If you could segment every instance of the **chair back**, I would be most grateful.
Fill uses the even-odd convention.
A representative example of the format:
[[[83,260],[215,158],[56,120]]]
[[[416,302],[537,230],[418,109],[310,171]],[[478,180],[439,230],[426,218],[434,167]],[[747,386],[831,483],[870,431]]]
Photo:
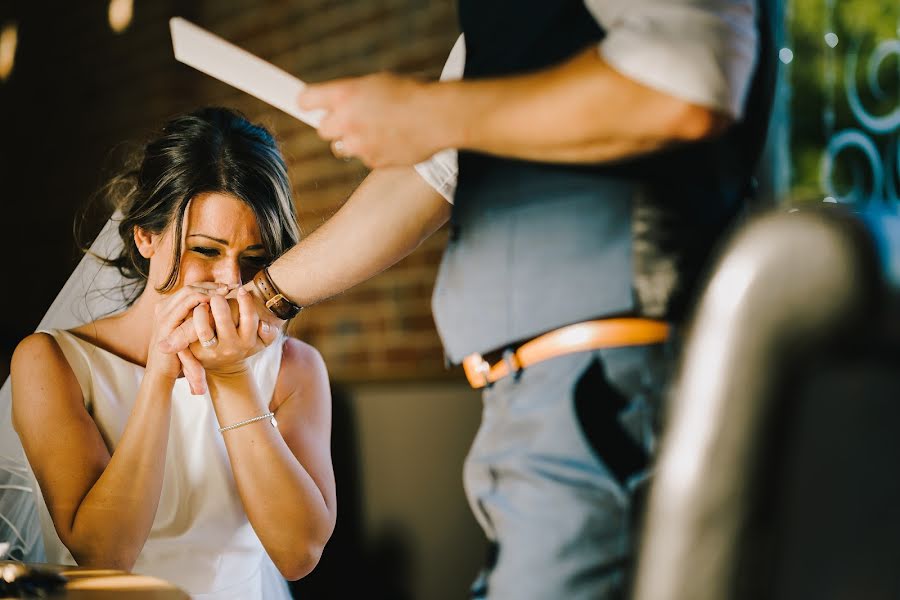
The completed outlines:
[[[900,216],[891,210],[854,214],[839,208],[769,214],[748,224],[734,239],[715,269],[689,328],[670,403],[669,415],[645,518],[634,597],[640,600],[663,600],[900,598],[900,300]]]

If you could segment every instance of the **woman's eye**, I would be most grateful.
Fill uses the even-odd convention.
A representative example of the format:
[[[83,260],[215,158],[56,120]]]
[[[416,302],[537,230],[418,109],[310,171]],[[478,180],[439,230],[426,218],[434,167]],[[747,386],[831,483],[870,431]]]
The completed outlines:
[[[214,248],[198,247],[191,248],[192,251],[205,256],[217,256],[220,252]]]
[[[267,265],[269,261],[268,257],[264,256],[250,256],[242,258],[244,262],[252,266],[261,267]]]

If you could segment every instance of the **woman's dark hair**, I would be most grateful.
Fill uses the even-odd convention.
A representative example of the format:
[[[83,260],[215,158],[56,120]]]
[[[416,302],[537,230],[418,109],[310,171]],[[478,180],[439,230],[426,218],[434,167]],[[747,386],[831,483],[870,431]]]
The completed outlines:
[[[299,241],[299,232],[286,165],[273,137],[265,128],[252,124],[241,115],[229,109],[212,107],[174,118],[164,125],[161,132],[144,146],[143,151],[134,161],[136,165],[108,183],[105,192],[123,216],[117,227],[124,246],[119,256],[104,259],[107,264],[117,267],[123,276],[134,281],[133,301],[145,288],[149,271],[149,260],[140,255],[134,241],[135,226],[157,235],[172,225],[174,240],[182,239],[185,213],[190,200],[199,194],[212,192],[229,194],[243,201],[252,209],[257,221],[264,246],[271,259],[275,259]],[[182,246],[176,242],[172,265],[168,278],[157,290],[166,293],[176,284],[180,273]]]

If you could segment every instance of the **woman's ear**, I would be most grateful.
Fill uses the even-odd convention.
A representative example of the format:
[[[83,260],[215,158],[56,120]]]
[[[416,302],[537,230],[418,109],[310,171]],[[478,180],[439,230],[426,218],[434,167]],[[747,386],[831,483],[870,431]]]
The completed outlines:
[[[157,236],[149,232],[138,226],[134,226],[133,232],[135,245],[142,257],[149,260],[155,252]]]

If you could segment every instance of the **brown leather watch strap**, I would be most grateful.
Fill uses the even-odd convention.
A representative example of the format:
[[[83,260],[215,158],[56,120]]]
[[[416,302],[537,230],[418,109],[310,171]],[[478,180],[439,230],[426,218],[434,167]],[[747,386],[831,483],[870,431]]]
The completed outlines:
[[[266,306],[274,315],[283,320],[287,320],[297,315],[302,309],[302,307],[292,302],[281,293],[272,281],[267,268],[263,268],[254,276],[253,280],[257,288],[263,296]]]

